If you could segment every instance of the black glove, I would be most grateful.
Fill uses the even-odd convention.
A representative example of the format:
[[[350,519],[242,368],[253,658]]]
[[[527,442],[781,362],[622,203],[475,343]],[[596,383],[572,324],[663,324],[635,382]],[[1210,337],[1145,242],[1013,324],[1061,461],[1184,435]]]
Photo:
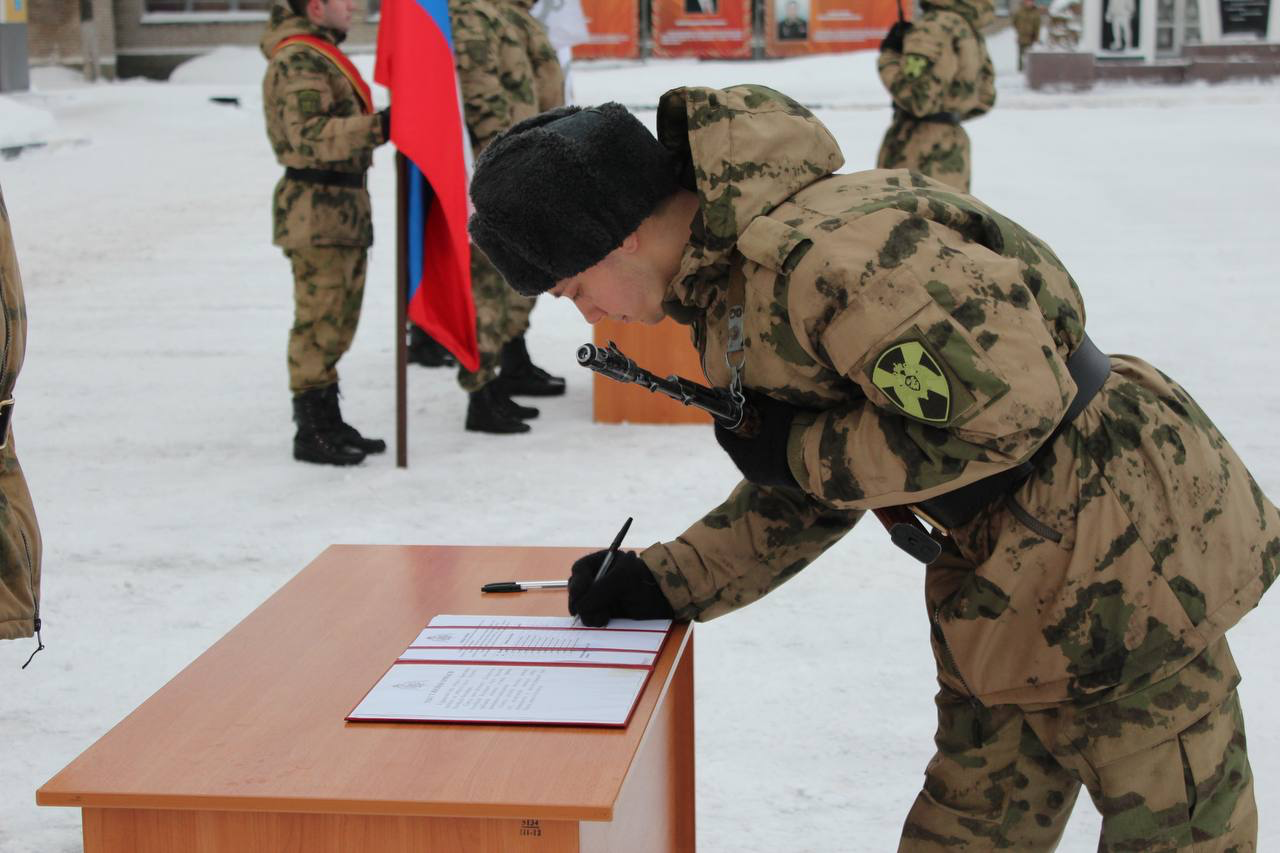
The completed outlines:
[[[591,627],[603,627],[612,618],[647,619],[672,619],[674,612],[645,563],[633,552],[618,551],[607,574],[596,584],[595,577],[608,551],[602,550],[582,557],[573,564],[568,585],[568,603],[569,613],[580,617],[584,625]]]
[[[758,427],[751,437],[743,437],[720,426],[715,425],[715,438],[747,480],[758,485],[797,487],[797,483],[790,469],[787,456],[787,446],[792,422],[799,410],[791,405],[758,393],[747,391],[747,405],[758,417]]]
[[[893,24],[887,32],[881,43],[879,48],[881,52],[888,50],[894,51],[900,53],[903,51],[905,37],[907,33],[912,27],[912,23],[904,20],[899,20]]]
[[[391,117],[391,107],[389,106],[377,113],[381,128],[381,130],[384,141],[390,141]]]

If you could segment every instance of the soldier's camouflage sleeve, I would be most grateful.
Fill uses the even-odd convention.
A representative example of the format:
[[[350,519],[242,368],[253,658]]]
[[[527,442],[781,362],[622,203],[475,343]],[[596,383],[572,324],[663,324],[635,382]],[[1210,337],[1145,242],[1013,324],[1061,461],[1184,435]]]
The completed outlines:
[[[370,151],[384,141],[378,115],[361,113],[353,100],[336,101],[330,74],[334,73],[328,60],[306,48],[285,48],[284,55],[273,62],[275,67],[265,91],[266,102],[280,104],[285,136],[291,148],[320,167],[331,167],[355,160],[366,163]]]
[[[796,489],[760,487],[743,480],[726,501],[672,542],[655,544],[640,554],[679,618],[704,621],[719,616],[757,600],[799,572],[853,527],[863,513],[824,506]]]
[[[563,105],[565,84],[564,73],[554,48],[541,25],[534,19],[530,18],[533,29],[530,36],[530,48],[529,53],[538,99],[538,111],[543,112]]]
[[[491,18],[474,8],[456,8],[451,4],[450,15],[455,47],[455,64],[463,97],[465,122],[477,151],[483,149],[494,137],[514,124],[508,91],[503,85],[498,51],[505,35],[502,22]]]
[[[861,231],[887,234],[876,265],[860,268],[840,256],[840,241],[816,245],[794,269],[789,297],[793,316],[814,317],[814,305],[826,305],[821,314],[832,317],[809,339],[809,345],[866,394],[836,409],[796,418],[788,447],[791,469],[804,490],[833,506],[862,509],[908,504],[940,495],[1023,462],[1050,436],[1074,395],[1076,387],[1019,261],[958,240],[944,227],[902,210],[881,210],[860,220]]]
[[[896,107],[919,118],[943,111],[943,103],[952,74],[947,72],[954,62],[947,62],[951,49],[951,36],[937,20],[924,19],[914,24],[905,36],[902,53],[890,50],[882,52],[878,61],[879,74]]]

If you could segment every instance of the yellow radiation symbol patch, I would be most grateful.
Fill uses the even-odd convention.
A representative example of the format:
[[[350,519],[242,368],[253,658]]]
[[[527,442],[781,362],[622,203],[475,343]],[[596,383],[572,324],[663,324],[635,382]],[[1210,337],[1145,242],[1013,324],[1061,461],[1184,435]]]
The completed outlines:
[[[920,77],[929,66],[929,60],[925,57],[920,55],[912,54],[905,57],[903,64],[903,73],[906,78],[913,79]]]
[[[871,380],[885,395],[907,415],[931,423],[946,423],[950,415],[951,401],[951,389],[945,374],[919,341],[907,341],[888,348],[877,359],[871,372]]]

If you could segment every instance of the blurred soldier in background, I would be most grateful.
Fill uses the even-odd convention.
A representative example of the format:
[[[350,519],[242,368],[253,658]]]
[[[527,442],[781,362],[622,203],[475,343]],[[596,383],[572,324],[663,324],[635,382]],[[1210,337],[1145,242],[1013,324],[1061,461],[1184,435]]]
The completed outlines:
[[[922,3],[923,13],[914,24],[900,20],[890,28],[880,47],[879,74],[893,101],[893,119],[881,145],[877,167],[913,169],[968,192],[970,180],[970,142],[961,122],[984,114],[993,107],[996,97],[993,66],[980,30],[994,19],[991,0],[928,0]]]
[[[16,639],[37,636],[37,651],[44,646],[39,641],[41,622],[39,614],[42,544],[31,498],[16,452],[11,425],[14,408],[14,387],[24,360],[27,322],[24,295],[6,207],[0,193],[0,298],[3,302],[4,348],[0,355],[0,639]]]
[[[363,297],[368,248],[373,240],[370,199],[365,180],[375,147],[389,139],[390,108],[374,114],[368,86],[338,47],[350,26],[354,0],[276,0],[260,46],[269,61],[262,88],[268,138],[286,175],[276,184],[273,207],[274,241],[291,261],[294,278],[295,319],[288,341],[288,366],[296,432],[293,445],[294,459],[322,464],[345,465],[360,463],[366,454],[386,451],[384,440],[365,437],[341,418],[336,364],[350,347],[358,324]]]
[[[464,102],[464,117],[473,145],[473,153],[478,155],[495,136],[520,121],[563,103],[563,77],[559,62],[542,26],[528,13],[534,0],[449,0],[449,10],[455,48],[455,59]],[[529,432],[527,421],[537,416],[539,410],[513,402],[511,395],[553,396],[565,393],[565,380],[552,376],[531,362],[524,338],[534,300],[513,292],[481,251],[473,244],[471,266],[472,290],[476,311],[480,367],[473,373],[459,366],[458,382],[469,395],[465,425],[468,430],[504,434]]]
[[[1041,11],[1034,0],[1023,0],[1023,5],[1012,15],[1012,24],[1016,32],[1018,45],[1018,70],[1023,70],[1025,55],[1028,49],[1038,41],[1041,27]]]

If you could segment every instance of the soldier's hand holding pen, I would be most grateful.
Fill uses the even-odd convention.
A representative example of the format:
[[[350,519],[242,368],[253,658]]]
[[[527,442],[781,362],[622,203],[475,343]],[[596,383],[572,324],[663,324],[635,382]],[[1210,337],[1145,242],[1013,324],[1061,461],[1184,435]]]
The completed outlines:
[[[674,619],[674,612],[647,566],[634,552],[612,551],[615,555],[607,573],[597,577],[600,568],[611,551],[607,549],[583,556],[573,564],[568,585],[568,607],[571,615],[579,616],[583,624],[589,627],[602,627],[612,618],[647,619]]]

